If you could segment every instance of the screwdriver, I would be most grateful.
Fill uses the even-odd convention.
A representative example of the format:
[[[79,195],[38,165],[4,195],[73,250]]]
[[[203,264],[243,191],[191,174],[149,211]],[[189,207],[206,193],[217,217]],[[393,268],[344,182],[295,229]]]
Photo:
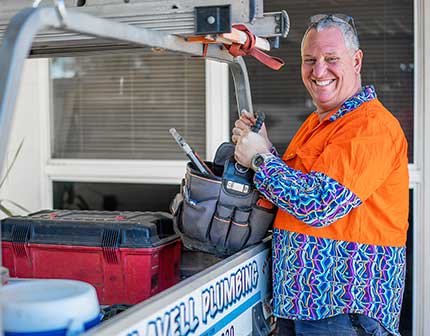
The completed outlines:
[[[194,165],[200,172],[202,174],[209,177],[214,177],[215,175],[211,170],[206,164],[191,147],[187,144],[182,136],[177,132],[175,128],[171,128],[169,131],[175,140],[188,157],[190,160]]]

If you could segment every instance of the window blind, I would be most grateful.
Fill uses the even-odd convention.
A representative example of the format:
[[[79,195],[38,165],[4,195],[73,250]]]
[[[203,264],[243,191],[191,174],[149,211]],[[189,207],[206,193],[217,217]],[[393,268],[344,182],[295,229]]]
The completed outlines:
[[[52,135],[52,158],[87,159],[126,159],[163,160],[186,159],[168,131],[173,126],[201,155],[205,156],[205,68],[203,60],[168,52],[154,52],[147,50],[123,54],[55,58],[51,60],[50,72],[52,87]]]

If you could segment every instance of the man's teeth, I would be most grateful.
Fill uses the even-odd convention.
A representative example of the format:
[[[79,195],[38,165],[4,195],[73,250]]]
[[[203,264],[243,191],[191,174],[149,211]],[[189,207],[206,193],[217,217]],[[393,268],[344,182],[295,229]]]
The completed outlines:
[[[314,80],[314,82],[319,86],[326,86],[330,84],[335,80],[333,79],[329,80],[322,80],[324,81]]]

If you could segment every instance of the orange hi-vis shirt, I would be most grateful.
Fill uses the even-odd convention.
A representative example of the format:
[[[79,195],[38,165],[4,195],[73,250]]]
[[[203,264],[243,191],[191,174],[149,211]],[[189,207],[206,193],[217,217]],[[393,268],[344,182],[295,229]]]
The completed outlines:
[[[318,320],[349,313],[363,314],[377,320],[391,334],[398,336],[406,267],[406,233],[408,225],[408,177],[407,142],[398,122],[377,99],[373,86],[367,86],[346,101],[337,111],[332,111],[321,123],[316,114],[312,114],[305,122],[291,142],[282,160],[273,153],[267,155],[255,173],[254,182],[259,191],[279,208],[275,222],[272,238],[273,286],[273,314],[278,317],[297,320]]]
[[[291,142],[282,158],[287,165],[306,174],[312,171],[323,173],[347,188],[361,200],[362,204],[330,225],[323,227],[312,227],[285,211],[279,210],[273,227],[294,232],[318,237],[383,246],[405,246],[408,225],[409,196],[408,189],[409,183],[407,153],[407,142],[399,123],[391,113],[376,98],[363,103],[359,107],[340,116],[336,116],[337,111],[332,111],[321,123],[316,112],[308,117]]]

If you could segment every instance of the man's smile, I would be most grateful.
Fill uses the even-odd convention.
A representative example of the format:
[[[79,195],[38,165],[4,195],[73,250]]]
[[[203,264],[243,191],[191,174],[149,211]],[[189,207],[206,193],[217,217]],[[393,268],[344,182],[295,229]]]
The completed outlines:
[[[330,79],[328,80],[312,80],[312,82],[318,86],[323,87],[327,86],[334,82],[336,80],[334,79]]]

